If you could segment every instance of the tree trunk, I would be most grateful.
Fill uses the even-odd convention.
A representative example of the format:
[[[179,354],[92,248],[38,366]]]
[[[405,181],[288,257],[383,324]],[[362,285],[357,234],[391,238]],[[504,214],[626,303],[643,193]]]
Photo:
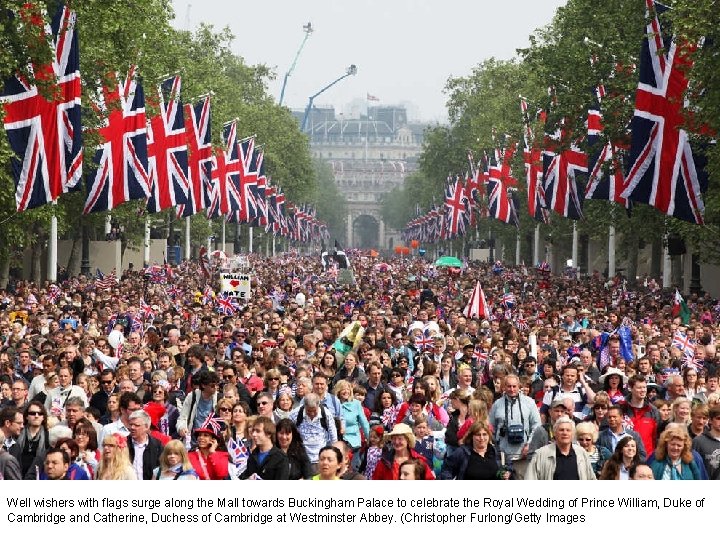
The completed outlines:
[[[11,257],[7,256],[0,259],[0,289],[5,289],[9,281],[10,258]]]
[[[75,275],[79,274],[79,264],[80,260],[79,255],[80,252],[79,247],[81,244],[81,235],[75,233],[73,237],[71,246],[70,253],[67,265],[67,269],[68,275]]]
[[[37,286],[41,286],[42,282],[42,262],[41,258],[44,250],[43,251],[44,242],[38,242],[33,245],[32,250],[31,280],[34,281]]]
[[[650,276],[657,280],[661,279],[662,275],[663,249],[662,238],[655,238],[652,243],[652,251],[650,271]]]

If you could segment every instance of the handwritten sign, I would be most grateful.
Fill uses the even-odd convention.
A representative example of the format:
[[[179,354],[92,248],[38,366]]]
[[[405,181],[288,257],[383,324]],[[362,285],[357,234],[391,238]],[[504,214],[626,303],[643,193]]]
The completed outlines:
[[[232,297],[240,299],[249,299],[251,295],[251,284],[250,286],[251,277],[249,274],[241,273],[220,273],[221,292],[226,294],[228,297]]]

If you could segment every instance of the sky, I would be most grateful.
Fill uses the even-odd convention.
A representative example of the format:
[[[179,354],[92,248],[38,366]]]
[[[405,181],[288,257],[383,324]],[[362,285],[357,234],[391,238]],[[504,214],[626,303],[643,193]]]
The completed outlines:
[[[473,68],[487,58],[511,59],[517,49],[528,46],[528,37],[536,29],[550,23],[555,12],[566,0],[274,0],[171,0],[176,16],[174,24],[178,29],[193,30],[202,22],[221,28],[228,26],[236,37],[232,49],[249,64],[266,64],[278,75],[269,85],[269,91],[279,100],[283,79],[304,38],[303,25],[310,22],[314,30],[307,41],[286,87],[284,105],[294,109],[305,109],[309,97],[343,74],[351,64],[357,65],[357,74],[341,81],[315,99],[315,106],[334,106],[338,112],[350,114],[365,106],[367,93],[380,99],[379,105],[407,105],[410,120],[445,122],[447,118],[446,99],[443,90],[449,77],[468,76]]]

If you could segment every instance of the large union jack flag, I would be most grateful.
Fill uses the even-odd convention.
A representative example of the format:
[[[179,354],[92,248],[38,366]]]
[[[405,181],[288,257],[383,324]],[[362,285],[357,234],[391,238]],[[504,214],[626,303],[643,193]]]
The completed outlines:
[[[257,148],[254,155],[255,162],[252,167],[252,170],[256,171],[257,179],[255,183],[250,185],[250,192],[251,196],[249,200],[251,208],[250,213],[255,216],[251,225],[267,226],[268,213],[266,196],[267,184],[267,178],[265,172],[264,152],[262,148]]]
[[[209,206],[213,152],[211,138],[211,125],[210,96],[203,96],[195,105],[185,104],[185,129],[188,147],[188,192],[187,203],[178,206],[178,214],[183,217],[187,217],[199,213]]]
[[[22,25],[39,29],[40,40],[48,40],[52,49],[52,62],[47,65],[33,65],[29,67],[38,81],[47,81],[46,96],[42,95],[37,85],[20,76],[7,79],[1,99],[5,113],[4,124],[14,156],[10,160],[16,188],[15,193],[17,211],[22,211],[44,205],[76,187],[82,175],[82,138],[80,113],[81,93],[78,41],[76,30],[76,14],[61,3],[48,29],[45,23],[45,15],[36,4],[27,3],[20,9],[19,17]]]
[[[512,223],[519,227],[519,223],[516,210],[516,202],[509,192],[510,186],[515,186],[517,183],[516,179],[512,176],[510,164],[516,149],[516,144],[512,144],[503,152],[496,150],[494,154],[494,159],[489,163],[488,170],[487,190],[488,206],[489,215],[505,223]]]
[[[148,159],[152,190],[147,207],[149,212],[157,212],[187,203],[189,190],[187,145],[183,109],[180,99],[181,81],[180,76],[174,76],[162,82],[159,88],[160,113],[149,121],[148,128]]]
[[[636,93],[635,113],[631,123],[632,138],[626,187],[622,195],[631,200],[651,205],[667,215],[698,224],[703,224],[704,207],[701,192],[707,184],[707,177],[701,167],[696,167],[687,131],[681,128],[684,122],[683,111],[684,95],[689,83],[684,73],[691,65],[687,49],[677,45],[673,38],[663,34],[658,15],[666,11],[666,7],[651,0],[646,0],[648,20],[647,37],[643,40],[640,67],[640,79]]]
[[[102,141],[94,157],[97,170],[87,180],[87,198],[84,209],[84,213],[110,210],[130,200],[145,199],[150,196],[150,182],[148,174],[147,139],[147,125],[145,111],[145,98],[142,86],[137,80],[135,67],[131,67],[124,82],[116,74],[112,74],[110,83],[100,90],[96,108],[102,119],[103,126],[98,130]]]

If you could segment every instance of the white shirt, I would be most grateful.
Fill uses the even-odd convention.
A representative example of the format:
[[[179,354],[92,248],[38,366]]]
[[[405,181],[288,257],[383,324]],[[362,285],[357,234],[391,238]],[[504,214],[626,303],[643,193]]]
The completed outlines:
[[[143,458],[144,452],[148,445],[148,440],[147,437],[144,443],[138,443],[133,440],[132,441],[134,448],[133,468],[135,471],[137,478],[141,480],[143,479]]]

